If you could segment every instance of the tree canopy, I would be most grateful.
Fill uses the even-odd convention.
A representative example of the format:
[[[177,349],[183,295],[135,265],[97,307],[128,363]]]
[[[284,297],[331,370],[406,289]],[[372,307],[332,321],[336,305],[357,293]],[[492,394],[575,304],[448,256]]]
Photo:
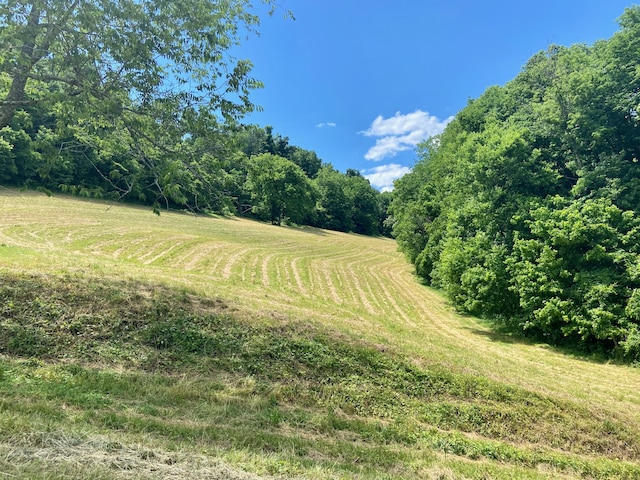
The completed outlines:
[[[277,225],[281,225],[284,220],[288,218],[297,223],[301,223],[312,209],[315,203],[315,193],[311,182],[299,166],[285,158],[268,153],[264,153],[251,158],[249,165],[247,185],[254,201],[253,212]]]
[[[161,107],[170,106],[175,121],[183,111],[203,106],[226,118],[234,118],[252,108],[248,95],[250,90],[260,84],[249,76],[250,62],[232,59],[228,54],[229,48],[239,43],[246,30],[252,30],[259,22],[258,16],[249,10],[251,5],[247,0],[234,0],[222,2],[195,0],[176,2],[160,0],[32,0],[27,2],[10,0],[0,5],[0,21],[1,71],[9,83],[8,90],[0,102],[0,128],[7,126],[18,109],[42,101],[63,102],[66,110],[85,110],[95,117],[125,110],[147,115],[157,115]],[[42,90],[55,91],[57,95],[47,95]]]
[[[640,360],[640,302],[640,254],[638,209],[640,205],[640,64],[640,7],[631,7],[620,17],[621,30],[608,40],[591,45],[554,46],[533,56],[514,80],[501,87],[490,87],[480,98],[470,101],[441,135],[419,145],[419,160],[410,174],[397,181],[391,208],[396,239],[419,275],[429,283],[444,290],[458,310],[497,319],[514,328],[553,342]]]
[[[259,21],[248,0],[219,2],[202,0],[175,2],[160,0],[34,0],[29,2],[5,1],[0,8],[0,126],[4,149],[11,152],[4,161],[12,180],[96,195],[108,193],[156,202],[184,204],[194,196],[205,198],[193,189],[214,178],[193,167],[220,155],[220,149],[210,152],[211,142],[196,140],[217,135],[254,108],[248,94],[261,83],[250,76],[251,62],[234,58],[228,53],[246,34],[255,30]]]

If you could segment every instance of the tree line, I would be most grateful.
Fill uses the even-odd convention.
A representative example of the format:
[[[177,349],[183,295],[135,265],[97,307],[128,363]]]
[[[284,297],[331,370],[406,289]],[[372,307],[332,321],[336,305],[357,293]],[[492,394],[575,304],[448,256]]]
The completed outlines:
[[[640,113],[640,6],[627,9],[619,20],[621,28],[612,38],[591,45],[554,46],[533,56],[517,77],[503,86],[491,87],[461,110],[442,134],[420,145],[414,171],[396,182],[391,208],[394,236],[424,282],[444,290],[459,311],[484,316],[520,332],[558,344],[640,361]]]
[[[25,186],[92,197],[141,202],[158,212],[164,208],[183,208],[198,212],[252,215],[275,223],[292,222],[367,234],[389,234],[383,222],[389,197],[378,193],[358,172],[337,173],[330,164],[323,164],[314,152],[290,145],[287,138],[274,134],[271,127],[242,126],[241,119],[256,108],[250,100],[250,91],[263,85],[251,76],[251,61],[234,58],[231,51],[248,35],[256,32],[261,18],[250,0],[209,1],[129,0],[9,0],[0,4],[0,183]],[[274,0],[263,0],[271,13],[280,9]]]
[[[391,229],[387,221],[387,210],[391,200],[391,194],[378,192],[357,170],[349,169],[344,173],[337,171],[330,163],[322,162],[315,152],[289,144],[289,138],[274,134],[271,126],[263,127],[252,125],[243,128],[232,136],[240,153],[233,164],[233,170],[237,176],[236,189],[228,198],[234,200],[236,212],[240,214],[250,212],[258,218],[278,224],[285,221],[340,231],[371,235],[390,235]]]

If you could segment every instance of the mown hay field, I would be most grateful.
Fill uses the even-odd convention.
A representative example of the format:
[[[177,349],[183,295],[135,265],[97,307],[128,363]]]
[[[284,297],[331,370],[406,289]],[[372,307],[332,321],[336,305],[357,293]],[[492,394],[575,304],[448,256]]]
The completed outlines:
[[[266,454],[261,446],[234,458],[235,445],[216,445],[217,457],[251,475],[315,478],[604,478],[612,471],[618,479],[640,473],[640,368],[597,361],[497,333],[480,320],[455,314],[438,292],[420,285],[393,240],[306,228],[273,226],[245,219],[202,216],[167,211],[156,217],[149,209],[111,203],[0,188],[0,269],[5,282],[37,277],[44,286],[48,279],[81,278],[90,283],[132,282],[185,292],[200,298],[224,302],[225,307],[243,319],[259,318],[257,325],[282,326],[285,335],[300,335],[320,329],[324,338],[362,342],[378,354],[404,359],[406,371],[442,372],[465,379],[481,379],[471,396],[445,389],[428,412],[418,405],[421,394],[408,394],[414,408],[423,415],[416,432],[433,425],[428,446],[413,438],[380,441],[404,452],[396,463],[415,463],[414,467],[372,465],[350,470],[323,449],[322,460],[307,452],[297,469],[263,467],[267,464],[289,461],[279,448]],[[348,422],[325,435],[343,435],[343,445],[362,442],[363,422],[375,422],[383,432],[401,406],[378,414],[376,409],[335,409],[324,389],[304,405],[298,403],[292,389],[274,396],[281,418],[271,426],[280,433],[295,426],[294,420],[282,420],[285,410],[308,409],[298,435],[307,430],[317,410]],[[486,398],[497,403],[495,389],[490,394],[478,393],[482,388],[505,388],[504,398],[532,398],[532,405],[560,405],[557,410],[541,408],[541,423],[535,423],[530,413],[518,418],[518,405],[494,409],[487,440],[521,453],[499,455],[455,447],[451,434],[462,442],[484,442],[484,426],[452,419],[469,413],[460,403],[464,395],[473,397],[474,413]],[[18,441],[15,433],[5,433],[0,453],[17,458],[26,444],[33,450],[37,429],[29,419],[30,435]],[[81,361],[83,367],[132,374],[133,364],[112,365],[95,358]],[[104,422],[83,436],[82,449],[120,431],[106,428]],[[6,351],[3,356],[7,372],[31,368],[25,356]],[[75,478],[68,471],[49,477],[33,466],[47,461],[30,459],[23,466],[34,478]],[[120,469],[117,474],[95,470],[95,478],[135,478],[135,471]],[[38,368],[65,362],[41,352]],[[0,416],[11,412],[11,392],[5,391],[6,397]],[[505,422],[522,425],[496,433],[503,413]],[[169,448],[152,435],[148,441],[160,451]],[[244,380],[236,375],[229,385],[241,390]],[[254,374],[282,387],[283,383],[266,374]],[[72,296],[66,296],[62,306],[71,308]],[[298,373],[316,379],[305,366]],[[0,314],[10,310],[0,298]],[[166,478],[183,478],[165,470]],[[6,473],[23,478],[17,469]],[[140,437],[127,437],[130,441],[143,442]],[[78,477],[88,474],[80,466]],[[584,432],[573,437],[571,431]],[[358,461],[350,457],[343,463]]]

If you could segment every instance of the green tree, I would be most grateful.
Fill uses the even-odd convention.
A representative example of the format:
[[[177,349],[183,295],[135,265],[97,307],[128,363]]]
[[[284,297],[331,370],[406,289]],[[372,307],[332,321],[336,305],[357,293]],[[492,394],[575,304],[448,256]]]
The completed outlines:
[[[350,169],[344,174],[334,169],[330,164],[325,164],[319,171],[315,181],[319,194],[317,206],[317,226],[340,231],[360,233],[370,235],[379,234],[380,208],[378,201],[379,192],[372,187],[369,182],[356,170]]]
[[[289,139],[278,134],[274,135],[272,126],[267,126],[263,128],[255,125],[248,125],[239,130],[235,135],[238,146],[248,157],[265,153],[269,153],[289,159],[301,167],[309,178],[315,178],[321,166],[321,161],[314,151],[307,150],[297,146],[289,145]]]
[[[234,138],[237,144],[237,148],[245,154],[247,158],[264,153],[273,153],[268,151],[267,144],[267,133],[264,128],[254,125],[246,125],[241,127],[238,131],[234,133]]]
[[[203,158],[208,164],[213,152],[197,148],[205,143],[189,143],[189,138],[202,132],[204,121],[219,130],[253,109],[248,93],[262,84],[250,76],[251,62],[235,59],[230,50],[260,23],[250,0],[211,1],[187,0],[179,2],[164,0],[36,0],[24,1],[8,0],[0,5],[0,130],[5,127],[28,133],[36,148],[49,152],[38,159],[44,163],[36,169],[38,179],[56,187],[56,182],[68,190],[85,189],[85,165],[92,167],[101,186],[122,196],[133,195],[144,201],[183,204],[194,197],[193,186],[186,185],[194,176],[193,166]],[[30,133],[19,115],[25,114],[32,117],[31,123],[39,129]],[[67,162],[64,176],[54,180],[54,174],[61,162]],[[34,118],[46,111],[47,121],[39,124]],[[200,196],[215,187],[215,183],[199,192]],[[6,134],[10,137],[21,138],[20,134]],[[263,0],[273,8],[275,3]]]
[[[377,199],[379,192],[372,187],[369,181],[358,172],[354,170],[347,170],[345,186],[345,191],[350,208],[350,216],[353,227],[353,232],[368,235],[379,234],[378,226],[380,214],[379,205]]]
[[[288,157],[286,157],[301,167],[307,176],[311,179],[316,177],[321,166],[322,162],[321,160],[314,151],[308,150],[298,147],[292,146]]]
[[[138,107],[148,106],[153,100],[163,99],[180,108],[204,105],[226,117],[234,117],[252,108],[247,95],[258,83],[249,77],[250,63],[246,61],[233,61],[227,54],[230,47],[239,43],[246,29],[253,29],[260,19],[250,11],[251,4],[245,0],[221,2],[193,0],[174,2],[163,0],[131,0],[109,1],[77,0],[38,0],[24,1],[7,0],[0,8],[2,60],[1,71],[10,78],[10,87],[0,103],[0,129],[8,124],[16,110],[39,100],[29,94],[28,83],[33,82],[55,84],[69,108],[77,107],[88,100],[97,100],[110,108],[125,108],[125,96],[133,100]],[[230,93],[234,94],[237,101],[231,101]]]
[[[393,216],[390,212],[390,208],[393,197],[392,192],[388,191],[380,193],[377,197],[379,215],[378,226],[378,230],[380,234],[386,237],[391,237],[393,225],[395,220]]]
[[[253,213],[280,226],[287,219],[295,223],[301,222],[312,213],[315,203],[315,191],[311,182],[299,166],[285,158],[265,153],[251,158],[249,164],[247,182],[248,189],[251,193],[253,202]]]
[[[532,210],[526,223],[527,231],[516,237],[513,251],[507,262],[512,278],[512,290],[518,295],[522,313],[520,320],[522,328],[539,333],[557,342],[578,342],[584,345],[603,345],[610,350],[618,348],[638,326],[637,315],[630,310],[635,303],[634,295],[640,286],[636,272],[639,256],[640,222],[633,211],[623,211],[606,199],[586,199],[574,201],[553,197],[539,207]]]
[[[351,215],[351,206],[349,198],[346,191],[346,176],[338,171],[330,164],[325,164],[319,171],[314,181],[318,193],[316,225],[322,228],[347,232],[352,231],[354,227]]]

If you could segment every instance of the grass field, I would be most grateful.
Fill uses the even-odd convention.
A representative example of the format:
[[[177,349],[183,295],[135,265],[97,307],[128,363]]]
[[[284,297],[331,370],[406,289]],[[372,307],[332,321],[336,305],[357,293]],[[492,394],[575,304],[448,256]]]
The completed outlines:
[[[456,314],[438,293],[419,284],[393,241],[306,228],[277,227],[243,219],[207,217],[165,212],[156,217],[147,209],[60,196],[50,197],[0,187],[0,478],[39,479],[221,479],[292,478],[321,479],[640,478],[640,369],[580,357],[495,332],[483,322]]]

